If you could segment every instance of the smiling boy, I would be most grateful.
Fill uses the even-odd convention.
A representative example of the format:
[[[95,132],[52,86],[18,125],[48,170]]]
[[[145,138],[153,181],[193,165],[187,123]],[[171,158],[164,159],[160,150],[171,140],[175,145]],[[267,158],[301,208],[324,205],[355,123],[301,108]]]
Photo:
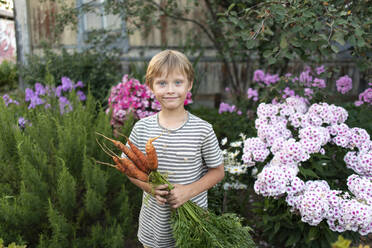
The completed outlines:
[[[158,156],[158,171],[168,175],[168,181],[176,187],[168,193],[166,185],[160,185],[153,190],[149,184],[130,177],[130,180],[144,191],[143,201],[139,218],[138,239],[145,247],[168,248],[175,246],[170,223],[170,211],[191,200],[202,207],[207,208],[207,191],[224,178],[224,169],[222,156],[216,136],[210,124],[185,110],[184,103],[188,92],[193,88],[194,72],[191,64],[184,54],[173,50],[166,50],[159,53],[152,58],[149,64],[146,75],[146,83],[150,88],[161,105],[161,111],[155,115],[142,119],[135,124],[129,138],[133,143],[143,151],[145,150],[145,145],[148,139],[163,134],[160,138],[153,142]],[[149,200],[145,201],[149,194]]]

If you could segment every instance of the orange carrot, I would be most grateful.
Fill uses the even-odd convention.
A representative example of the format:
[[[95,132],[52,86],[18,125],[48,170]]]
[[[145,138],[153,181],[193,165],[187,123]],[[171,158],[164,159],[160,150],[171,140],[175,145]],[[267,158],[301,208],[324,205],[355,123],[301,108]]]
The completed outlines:
[[[150,172],[149,171],[149,170],[141,161],[134,152],[134,151],[127,146],[125,145],[121,142],[107,137],[102,134],[95,132],[99,135],[110,141],[118,148],[131,160],[132,160],[135,165],[142,171],[146,173]]]
[[[135,155],[136,155],[140,162],[146,169],[148,172],[148,164],[145,154],[137,147],[131,142],[127,136],[124,137],[127,139],[127,142],[131,148]]]
[[[158,160],[156,150],[153,144],[151,143],[154,141],[161,136],[161,135],[154,138],[150,138],[147,142],[145,148],[145,149],[147,156],[148,168],[152,171],[153,171],[157,170],[158,166]]]
[[[147,182],[149,181],[148,175],[136,167],[134,163],[130,160],[127,158],[121,158],[119,157],[112,151],[103,144],[103,146],[101,145],[97,139],[96,140],[98,144],[104,152],[112,158],[116,165],[117,166],[114,166],[110,164],[102,162],[99,162],[99,163],[108,165],[114,167],[123,173],[130,177],[133,177],[142,181]]]
[[[130,160],[126,158],[119,158],[120,162],[125,174],[130,177],[132,177],[142,181],[147,182],[149,181],[149,178],[147,174],[137,168],[134,163]]]

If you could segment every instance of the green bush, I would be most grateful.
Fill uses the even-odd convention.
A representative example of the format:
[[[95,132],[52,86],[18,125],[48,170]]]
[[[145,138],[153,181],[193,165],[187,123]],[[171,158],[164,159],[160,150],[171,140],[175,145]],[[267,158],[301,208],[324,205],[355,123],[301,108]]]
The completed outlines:
[[[18,73],[16,65],[11,62],[4,60],[0,65],[0,91],[8,91],[13,89],[17,86],[18,80]]]
[[[220,140],[227,136],[229,140],[236,140],[239,138],[239,134],[243,133],[248,136],[253,136],[257,134],[254,127],[254,121],[244,114],[239,115],[235,112],[232,113],[228,112],[224,112],[219,114],[217,109],[213,108],[204,107],[192,108],[191,106],[190,112],[212,124],[217,137]]]
[[[0,239],[0,248],[26,248],[26,246],[19,246],[14,243],[14,242],[8,245],[9,246],[4,246],[3,241],[4,240]]]
[[[26,84],[33,85],[37,82],[44,83],[50,79],[47,78],[48,72],[58,81],[64,76],[68,76],[72,80],[76,82],[80,80],[89,87],[94,97],[98,100],[102,102],[106,100],[109,89],[110,90],[111,86],[121,80],[122,72],[120,61],[117,57],[103,54],[94,53],[89,51],[68,53],[64,48],[60,55],[48,49],[44,49],[44,56],[31,55],[28,59],[28,65],[20,70],[20,72]]]
[[[125,247],[129,242],[133,243],[136,238],[136,218],[140,208],[141,194],[136,186],[131,184],[127,178],[118,171],[106,166],[96,164],[95,160],[106,162],[111,162],[109,157],[97,146],[95,132],[97,131],[111,137],[112,133],[109,117],[97,105],[92,95],[88,95],[86,103],[82,104],[72,92],[69,98],[72,102],[73,110],[62,115],[59,111],[58,102],[46,109],[43,105],[28,110],[25,104],[16,105],[10,103],[7,108],[0,98],[0,232],[5,243],[15,242],[30,247]],[[27,121],[23,128],[17,125],[18,117],[23,117]]]

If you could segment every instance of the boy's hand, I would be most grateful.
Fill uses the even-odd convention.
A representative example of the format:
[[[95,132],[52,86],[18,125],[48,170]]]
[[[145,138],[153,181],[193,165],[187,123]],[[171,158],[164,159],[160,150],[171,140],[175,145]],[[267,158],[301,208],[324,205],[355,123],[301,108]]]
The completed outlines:
[[[152,194],[155,198],[156,199],[158,204],[160,205],[164,205],[167,201],[167,199],[165,198],[169,193],[168,189],[168,185],[166,184],[162,184],[164,185],[159,185],[153,189]]]
[[[189,194],[190,192],[189,188],[185,185],[178,184],[174,184],[174,189],[171,190],[167,197],[168,202],[170,206],[170,207],[175,209],[181,206],[191,198]]]

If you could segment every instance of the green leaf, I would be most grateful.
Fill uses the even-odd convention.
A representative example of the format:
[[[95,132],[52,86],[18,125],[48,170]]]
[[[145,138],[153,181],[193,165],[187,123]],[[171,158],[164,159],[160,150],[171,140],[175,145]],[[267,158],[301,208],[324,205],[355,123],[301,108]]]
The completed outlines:
[[[235,3],[232,3],[228,8],[227,12],[229,12],[235,7]]]
[[[271,55],[272,57],[272,51],[270,50],[265,50],[263,53],[263,57],[266,58],[270,57]]]
[[[288,45],[285,35],[283,35],[281,36],[280,47],[282,49],[284,49],[288,47]]]
[[[333,52],[338,53],[339,52],[339,48],[337,46],[333,45],[331,45],[331,48]]]
[[[278,232],[280,228],[281,225],[279,221],[277,222],[276,223],[274,227],[274,234]]]
[[[365,33],[364,32],[362,29],[358,28],[356,28],[355,31],[355,35],[357,36],[361,36]]]
[[[268,64],[271,65],[276,63],[277,59],[273,57],[270,57],[268,60]]]
[[[318,227],[311,227],[307,237],[307,241],[311,241],[316,239],[319,235],[319,231]]]
[[[351,46],[355,46],[356,44],[356,40],[354,35],[352,35],[348,38],[347,42],[348,40],[348,42]]]
[[[303,176],[307,177],[308,176],[318,178],[320,177],[314,172],[310,169],[302,168],[304,167],[299,167],[300,172]]]
[[[358,37],[357,42],[357,46],[360,47],[364,47],[366,43],[365,42],[363,38],[362,37]]]
[[[257,41],[255,40],[248,40],[246,43],[246,48],[248,49],[252,49],[257,46]]]
[[[345,45],[344,34],[341,32],[335,32],[333,36],[332,35],[332,40],[336,41],[337,42],[341,45],[343,45],[341,46]]]
[[[288,240],[286,241],[285,246],[286,247],[290,247],[296,243],[297,242],[298,242],[301,236],[300,234],[296,233],[291,233],[291,234]]]

